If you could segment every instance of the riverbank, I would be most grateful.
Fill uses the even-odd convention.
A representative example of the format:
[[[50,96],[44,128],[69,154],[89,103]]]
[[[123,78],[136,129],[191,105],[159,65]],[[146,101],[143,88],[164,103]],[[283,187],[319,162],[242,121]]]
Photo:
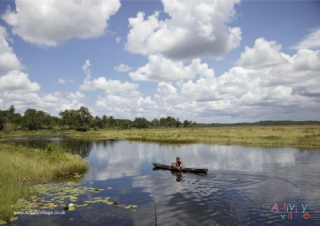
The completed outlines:
[[[250,125],[246,126],[225,126],[203,127],[194,128],[142,129],[120,130],[111,130],[91,131],[83,133],[74,131],[69,135],[74,138],[99,139],[125,139],[131,141],[137,141],[184,144],[185,143],[204,143],[230,145],[260,146],[267,147],[282,147],[313,148],[320,148],[320,125],[289,125],[263,126]]]
[[[18,199],[28,197],[33,194],[29,187],[39,182],[43,182],[57,178],[69,177],[70,175],[81,174],[85,173],[89,167],[88,163],[79,156],[69,154],[58,148],[57,146],[49,145],[46,150],[34,149],[34,148],[12,145],[0,144],[0,219],[3,217],[12,213],[11,205],[13,205]]]
[[[284,147],[309,148],[311,149],[320,148],[320,125],[246,125],[236,126],[218,126],[206,127],[184,128],[167,128],[145,129],[111,130],[90,130],[86,132],[81,132],[72,130],[54,131],[49,131],[25,132],[21,134],[18,132],[13,132],[10,134],[6,134],[2,133],[2,138],[25,135],[24,136],[39,134],[62,134],[67,135],[73,138],[86,139],[95,139],[99,140],[104,139],[125,139],[131,141],[136,141],[153,142],[173,144],[202,143],[229,145],[242,145],[249,146],[272,147]]]

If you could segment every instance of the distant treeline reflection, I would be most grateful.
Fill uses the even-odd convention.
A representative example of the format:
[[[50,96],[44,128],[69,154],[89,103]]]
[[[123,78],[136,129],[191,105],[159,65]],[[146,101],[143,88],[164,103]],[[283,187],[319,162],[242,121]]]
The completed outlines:
[[[17,145],[21,145],[29,147],[43,149],[47,149],[48,145],[56,145],[63,150],[69,153],[73,154],[78,155],[84,158],[88,157],[94,145],[102,145],[104,149],[106,149],[113,146],[115,142],[117,142],[120,140],[103,140],[95,141],[79,139],[73,139],[66,136],[62,136],[48,135],[41,135],[39,136],[32,136],[24,138],[13,138],[6,140],[10,143],[13,143]]]

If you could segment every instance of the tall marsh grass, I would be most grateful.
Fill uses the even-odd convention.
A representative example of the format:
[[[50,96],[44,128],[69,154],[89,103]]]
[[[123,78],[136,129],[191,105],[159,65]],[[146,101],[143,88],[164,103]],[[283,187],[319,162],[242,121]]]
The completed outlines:
[[[114,130],[109,130],[91,131],[87,133],[75,133],[71,135],[73,137],[91,139],[124,139],[132,141],[140,141],[178,144],[191,143],[209,143],[214,144],[237,145],[255,146],[276,147],[281,147],[285,146],[289,147],[306,148],[320,148],[320,125],[280,125],[272,126],[245,125],[241,126],[217,126],[209,127],[187,128],[168,128],[146,129]]]
[[[12,145],[0,144],[0,218],[12,212],[11,205],[15,203],[20,198],[30,196],[32,192],[29,187],[34,184],[52,179],[77,174],[75,173],[81,174],[85,173],[89,168],[88,163],[79,156],[69,154],[55,146],[49,144],[46,150],[35,149],[27,147]]]

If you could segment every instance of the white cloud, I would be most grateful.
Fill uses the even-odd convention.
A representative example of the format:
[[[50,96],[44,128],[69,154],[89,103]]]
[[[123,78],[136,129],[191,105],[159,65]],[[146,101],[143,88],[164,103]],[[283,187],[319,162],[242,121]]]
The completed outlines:
[[[129,74],[132,79],[148,81],[157,81],[158,85],[154,96],[145,98],[141,94],[134,96],[110,93],[103,97],[99,97],[96,103],[97,112],[106,112],[117,117],[128,118],[132,119],[140,115],[149,119],[171,116],[182,120],[186,119],[201,122],[235,122],[267,120],[319,120],[320,86],[319,68],[320,56],[320,50],[311,50],[303,49],[290,56],[281,52],[281,45],[262,39],[257,39],[253,47],[244,51],[239,60],[243,65],[233,67],[221,75],[215,77],[213,69],[196,58],[187,65],[181,61],[174,61],[159,55],[150,55],[148,64]],[[256,62],[245,61],[250,55]]]
[[[169,14],[169,19],[159,20],[159,11],[145,19],[144,13],[139,12],[136,18],[129,18],[129,23],[130,31],[127,37],[126,50],[132,53],[136,53],[144,55],[158,54],[162,54],[169,58],[176,59],[183,59],[204,56],[214,57],[220,59],[227,55],[229,51],[239,46],[241,39],[241,31],[239,27],[228,27],[227,24],[233,20],[235,14],[234,5],[240,2],[239,0],[223,1],[216,0],[210,1],[202,0],[196,1],[166,0],[162,0],[165,13]]]
[[[62,85],[64,85],[68,83],[74,83],[75,81],[71,79],[66,79],[68,80],[64,79],[60,79],[62,78],[58,79],[58,81],[57,82]]]
[[[108,94],[114,94],[116,93],[129,96],[131,95],[135,95],[139,94],[138,90],[137,92],[138,84],[128,82],[124,82],[122,83],[121,81],[117,80],[106,79],[105,77],[98,77],[98,78],[90,80],[86,79],[83,83],[79,88],[80,90],[85,91],[102,91]]]
[[[117,118],[123,118],[132,120],[136,117],[145,117],[150,120],[154,119],[158,115],[158,111],[156,102],[149,97],[143,98],[144,97],[134,96],[131,97],[127,96],[109,94],[103,97],[99,96],[96,102],[95,107],[95,111],[99,112],[103,114],[111,115]]]
[[[75,38],[85,39],[98,37],[104,34],[109,18],[119,10],[120,6],[120,0],[102,0],[90,1],[92,0],[74,1],[44,0],[40,1],[28,0],[16,0],[15,2],[17,11],[15,11],[8,8],[7,10],[1,17],[4,21],[13,27],[13,33],[18,35],[26,41],[41,46],[56,46],[70,39]]]
[[[115,40],[116,40],[117,43],[120,43],[121,39],[121,36],[117,36]]]
[[[0,76],[0,91],[1,93],[6,92],[25,93],[32,92],[36,92],[40,90],[40,86],[39,84],[35,82],[31,82],[28,77],[28,74],[21,72],[17,70],[14,70],[3,76]]]
[[[82,69],[84,72],[88,80],[89,79],[91,78],[91,72],[90,68],[92,65],[89,59],[88,58],[85,62],[85,63],[82,67]]]
[[[58,79],[58,83],[61,84],[66,84],[66,81],[63,79]]]
[[[320,48],[320,28],[315,28],[317,29],[313,29],[310,34],[306,37],[301,42],[294,46],[292,47],[297,50],[302,49],[313,49]]]
[[[302,49],[298,51],[297,54],[292,57],[292,64],[291,64],[293,68],[291,69],[294,71],[311,71],[315,72],[316,73],[314,74],[319,76],[320,66],[320,50],[314,50],[314,51],[306,49]]]
[[[82,93],[78,91],[74,92],[75,93],[71,92],[67,95],[67,97],[68,99],[74,101],[78,101],[84,98],[85,98],[85,94]]]
[[[23,68],[22,64],[21,63],[15,54],[7,41],[8,35],[5,27],[0,26],[0,73],[4,73],[8,72],[12,70],[19,70]]]
[[[241,54],[240,59],[235,63],[237,64],[244,67],[249,68],[255,68],[255,69],[275,66],[285,62],[286,58],[285,54],[284,54],[280,52],[281,46],[282,45],[277,45],[276,42],[272,41],[266,41],[266,40],[262,38],[258,38],[255,42],[254,47],[251,48],[246,46],[245,51]]]
[[[86,96],[80,92],[70,93],[64,96],[61,92],[57,92],[46,94],[39,94],[40,86],[38,83],[30,81],[29,75],[23,72],[16,70],[14,70],[0,77],[0,109],[7,109],[12,103],[18,112],[23,113],[26,109],[31,108],[48,112],[53,115],[57,115],[60,111],[71,108],[76,109],[83,105],[85,105],[79,101]]]
[[[212,69],[208,69],[208,64],[201,64],[200,59],[195,59],[186,67],[182,61],[174,61],[170,59],[164,57],[160,55],[152,55],[148,57],[149,61],[145,66],[139,68],[135,71],[129,73],[130,78],[134,80],[141,81],[176,81],[194,79],[198,74],[201,76],[213,76],[214,72]]]
[[[165,116],[182,117],[200,122],[234,122],[268,120],[308,120],[312,119],[319,120],[320,86],[320,79],[319,75],[320,67],[320,50],[311,50],[303,49],[291,56],[282,53],[279,44],[261,39],[257,39],[254,46],[250,50],[246,49],[238,61],[242,60],[243,66],[236,66],[219,76],[214,76],[214,71],[205,64],[201,64],[200,60],[195,64],[202,73],[194,73],[197,67],[191,67],[178,61],[173,61],[157,55],[153,59],[149,57],[149,63],[130,75],[134,79],[158,81],[158,87],[153,99],[158,119]],[[172,83],[170,71],[180,71],[187,78],[189,71],[192,79],[184,79],[176,83]],[[245,61],[250,55],[256,62]]]
[[[31,108],[38,110],[42,110],[51,114],[57,116],[59,112],[68,109],[77,109],[84,105],[83,103],[79,102],[79,97],[76,101],[69,98],[65,98],[65,95],[58,92],[41,95],[37,92],[30,90],[29,91],[25,90],[24,92],[7,92],[9,91],[2,92],[0,91],[2,101],[0,103],[0,109],[7,109],[12,103],[18,112],[23,113],[26,109]]]
[[[127,96],[136,96],[141,94],[137,91],[139,85],[135,83],[125,82],[122,83],[121,81],[117,80],[106,79],[105,77],[100,77],[93,79],[91,77],[91,69],[90,71],[91,64],[90,60],[86,60],[86,61],[82,68],[85,74],[86,74],[86,78],[83,82],[83,83],[79,88],[80,90],[85,91],[102,91],[106,93],[107,94],[119,94]]]
[[[121,63],[121,64],[115,67],[114,66],[114,70],[115,70],[119,72],[128,72],[134,69],[132,68],[128,65],[124,64]]]

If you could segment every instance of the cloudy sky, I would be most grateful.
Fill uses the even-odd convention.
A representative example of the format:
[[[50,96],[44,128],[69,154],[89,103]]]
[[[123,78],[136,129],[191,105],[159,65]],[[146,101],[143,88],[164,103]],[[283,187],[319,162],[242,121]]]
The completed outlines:
[[[320,120],[320,1],[296,1],[282,0],[278,1],[220,0],[128,0],[124,1],[114,0],[18,0],[12,1],[0,0],[0,110],[6,110],[12,103],[21,114],[28,108],[42,110],[54,115],[65,109],[77,109],[81,106],[86,106],[93,115],[132,119],[143,116],[149,120],[167,116],[207,123],[228,122],[250,122],[262,120]]]

